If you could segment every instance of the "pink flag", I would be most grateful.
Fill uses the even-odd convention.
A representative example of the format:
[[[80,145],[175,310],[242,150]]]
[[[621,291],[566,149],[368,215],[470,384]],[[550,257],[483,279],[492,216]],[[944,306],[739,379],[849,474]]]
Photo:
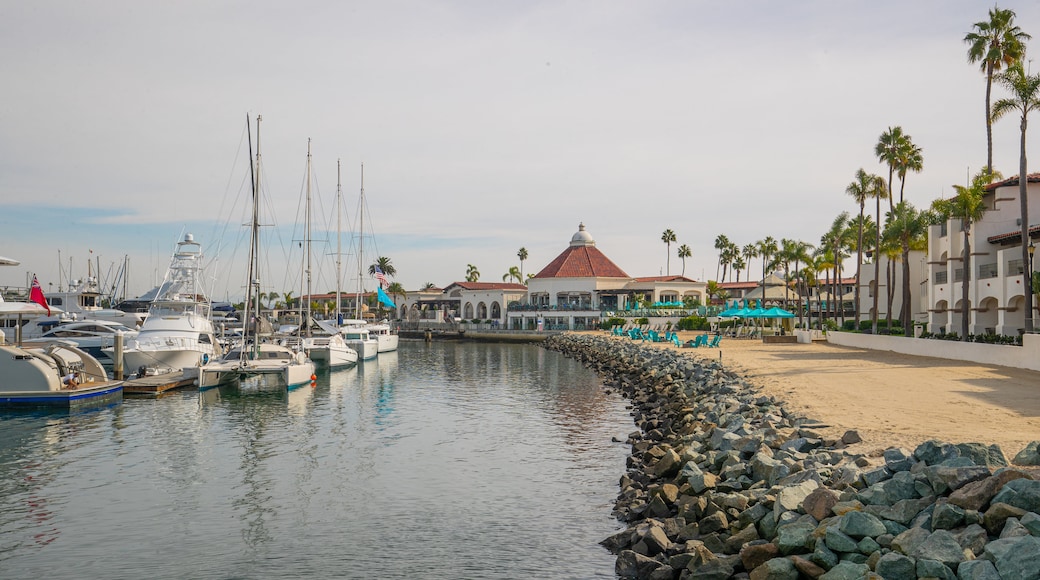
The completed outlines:
[[[50,309],[41,287],[35,275],[34,274],[29,299],[33,302],[47,309],[48,317],[51,313]]]

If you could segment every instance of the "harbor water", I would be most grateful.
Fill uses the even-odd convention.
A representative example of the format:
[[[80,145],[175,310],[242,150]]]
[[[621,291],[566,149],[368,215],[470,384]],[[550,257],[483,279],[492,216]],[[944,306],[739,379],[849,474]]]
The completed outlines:
[[[402,342],[400,349],[348,370],[319,372],[316,386],[289,391],[252,384],[204,391],[177,391],[160,398],[129,398],[112,407],[83,413],[0,413],[0,578],[528,578],[613,578],[614,557],[597,543],[621,527],[611,513],[628,446],[611,441],[634,430],[624,399],[605,392],[597,376],[574,361],[530,345]]]

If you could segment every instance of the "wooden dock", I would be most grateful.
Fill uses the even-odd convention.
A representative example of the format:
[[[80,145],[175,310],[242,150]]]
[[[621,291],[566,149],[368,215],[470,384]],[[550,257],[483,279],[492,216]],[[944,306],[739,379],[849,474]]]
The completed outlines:
[[[138,378],[129,379],[124,382],[123,389],[124,395],[158,395],[174,389],[191,386],[195,387],[195,382],[194,378],[185,378],[182,372],[174,372],[165,374],[155,375]]]

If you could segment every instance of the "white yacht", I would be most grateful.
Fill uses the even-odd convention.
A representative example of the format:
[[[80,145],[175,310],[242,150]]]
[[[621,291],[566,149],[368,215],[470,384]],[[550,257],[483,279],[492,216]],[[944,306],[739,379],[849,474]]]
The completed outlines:
[[[326,321],[316,321],[318,326],[326,333],[322,334],[314,334],[302,339],[302,347],[312,361],[326,366],[332,369],[346,368],[358,364],[359,356],[357,351],[351,348],[337,328]]]
[[[368,324],[369,334],[377,340],[377,349],[379,353],[396,351],[398,347],[399,337],[393,330],[389,322],[384,321],[379,323]]]
[[[149,308],[148,316],[135,339],[127,341],[124,351],[124,367],[129,373],[156,374],[197,367],[217,357],[219,353],[213,325],[210,319],[210,303],[202,289],[202,248],[189,233],[178,243],[166,276]]]
[[[232,348],[223,358],[198,367],[198,387],[204,389],[231,383],[250,377],[270,377],[289,389],[309,384],[316,379],[314,363],[302,352],[294,351],[283,345],[271,342],[260,342]]]
[[[340,331],[347,345],[354,350],[362,361],[374,359],[378,354],[378,340],[372,337],[368,325],[364,321],[355,319],[345,319],[340,327]]]

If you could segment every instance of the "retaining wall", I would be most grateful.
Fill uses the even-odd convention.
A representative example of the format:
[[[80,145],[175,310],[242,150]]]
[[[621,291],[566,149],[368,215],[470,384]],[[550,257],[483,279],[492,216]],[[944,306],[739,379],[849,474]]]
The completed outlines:
[[[925,339],[831,331],[827,333],[827,341],[832,344],[876,350],[888,351],[917,356],[924,356],[997,365],[1040,371],[1040,335],[1030,334],[1023,335],[1023,346],[996,345],[932,339]]]

